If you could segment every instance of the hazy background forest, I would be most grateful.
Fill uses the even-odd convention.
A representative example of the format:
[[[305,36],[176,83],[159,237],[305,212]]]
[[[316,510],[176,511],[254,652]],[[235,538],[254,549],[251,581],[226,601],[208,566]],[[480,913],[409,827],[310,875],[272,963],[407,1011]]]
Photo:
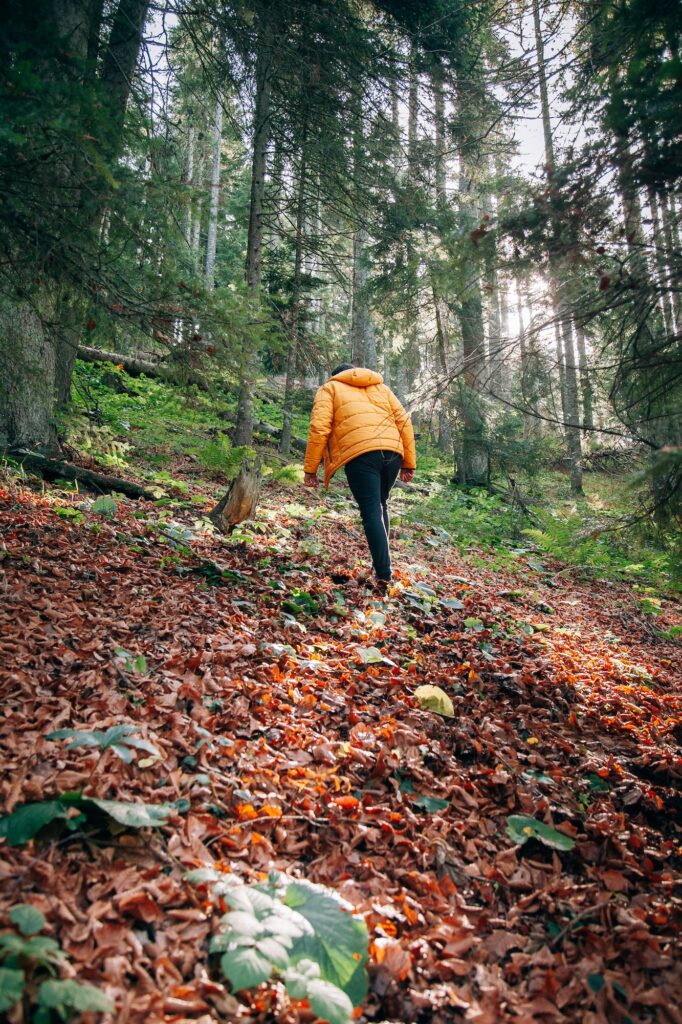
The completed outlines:
[[[376,368],[411,410],[420,438],[423,469],[469,488],[503,488],[516,509],[538,502],[546,507],[525,523],[549,544],[607,562],[617,545],[632,546],[631,572],[654,563],[667,579],[679,559],[682,405],[682,318],[679,184],[682,20],[675,5],[662,2],[495,2],[281,2],[152,4],[139,0],[6,4],[2,18],[2,136],[0,441],[11,452],[91,456],[123,474],[137,446],[168,472],[168,421],[185,419],[188,451],[209,471],[232,473],[249,447],[268,440],[271,469],[300,450],[313,390],[341,359]]]

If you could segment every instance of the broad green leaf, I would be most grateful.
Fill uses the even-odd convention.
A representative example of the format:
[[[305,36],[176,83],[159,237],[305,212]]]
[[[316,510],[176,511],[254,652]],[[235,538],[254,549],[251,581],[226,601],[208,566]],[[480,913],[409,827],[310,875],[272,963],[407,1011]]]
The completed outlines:
[[[288,966],[289,962],[289,952],[286,946],[272,936],[268,936],[256,940],[255,946],[256,950],[268,959],[273,966],[281,970],[285,970]],[[291,944],[290,938],[287,943]]]
[[[124,763],[129,764],[133,762],[133,752],[127,747],[115,743],[110,745],[110,748]]]
[[[199,885],[217,881],[221,878],[221,873],[210,867],[194,869],[186,873],[184,877],[193,884]]]
[[[14,846],[22,845],[35,837],[40,830],[54,820],[68,818],[70,810],[57,800],[50,800],[27,804],[0,820],[0,837],[6,837],[9,845]]]
[[[522,778],[526,781],[530,781],[545,785],[554,786],[555,783],[551,776],[542,771],[533,769],[527,769],[522,772]]]
[[[347,1024],[352,1020],[353,1005],[347,995],[337,987],[322,979],[312,979],[308,985],[307,997],[312,1009],[322,1020],[327,1021],[331,1024]]]
[[[66,955],[61,949],[58,943],[50,937],[37,935],[29,938],[24,941],[21,953],[24,957],[45,963],[59,964],[67,960]]]
[[[10,911],[9,915],[10,919],[18,928],[22,935],[27,936],[33,935],[42,930],[46,924],[46,920],[42,912],[38,909],[30,904],[20,904],[13,907]]]
[[[165,824],[173,807],[167,804],[153,805],[141,803],[131,803],[123,801],[97,799],[89,797],[83,800],[84,804],[92,804],[122,825],[135,828],[152,828],[161,826]]]
[[[589,773],[586,778],[590,788],[594,792],[610,792],[610,787],[607,782],[595,773]]]
[[[464,624],[465,628],[474,630],[475,631],[481,631],[484,627],[483,621],[481,619],[474,617],[469,617],[464,620]]]
[[[451,699],[441,688],[430,684],[426,684],[417,688],[413,694],[422,710],[431,710],[445,717],[454,717],[454,707]]]
[[[221,969],[235,992],[255,986],[267,980],[271,974],[272,966],[268,959],[252,947],[238,947],[226,951],[221,958]]]
[[[237,910],[226,913],[220,921],[230,929],[230,930],[238,935],[257,936],[264,932],[263,925],[257,919],[252,911],[248,912]]]
[[[19,969],[2,967],[0,970],[0,1012],[8,1010],[14,1006],[21,998],[23,994],[25,982],[25,976],[23,971]]]
[[[507,833],[515,843],[522,845],[531,838],[536,838],[546,846],[563,851],[568,851],[574,848],[575,842],[571,837],[532,817],[521,815],[512,815],[507,818]]]
[[[431,813],[443,810],[450,805],[450,801],[448,800],[424,794],[418,794],[413,801],[413,805],[422,808]]]
[[[73,980],[61,980],[51,979],[42,982],[38,995],[38,1003],[43,1007],[56,1010],[65,1020],[69,1009],[78,1013],[94,1012],[103,1013],[114,1012],[114,1007],[111,1001],[96,987],[86,983],[80,983]]]
[[[440,600],[440,604],[445,607],[452,610],[461,610],[464,606],[463,602],[459,599],[455,598],[444,598]]]
[[[384,660],[381,651],[375,647],[358,647],[357,652],[363,664],[373,664],[380,663]]]
[[[600,973],[592,973],[587,976],[587,983],[594,993],[597,994],[601,991],[605,984],[605,979]]]
[[[344,903],[332,892],[312,883],[298,880],[288,884],[284,898],[285,904],[303,916],[312,927],[313,933],[295,939],[291,955],[292,964],[304,959],[313,960],[319,964],[322,978],[343,989],[355,1005],[359,1005],[367,992],[367,977],[365,966],[367,961],[368,935],[364,921],[348,912]]]
[[[91,507],[91,511],[110,518],[114,515],[118,507],[116,500],[110,495],[102,495],[94,501]]]

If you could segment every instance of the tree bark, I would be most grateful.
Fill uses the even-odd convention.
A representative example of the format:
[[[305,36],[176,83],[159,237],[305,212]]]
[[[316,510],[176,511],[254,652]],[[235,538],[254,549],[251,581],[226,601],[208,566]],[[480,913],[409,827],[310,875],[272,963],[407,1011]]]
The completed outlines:
[[[580,390],[582,398],[582,409],[584,432],[593,431],[594,425],[593,391],[587,355],[587,347],[584,329],[575,321],[574,323],[578,352],[578,361],[580,380]]]
[[[271,99],[274,34],[271,18],[266,12],[265,20],[260,29],[256,69],[256,99],[253,132],[253,148],[250,202],[245,277],[254,305],[258,308],[261,277],[263,229],[263,206],[268,145],[271,132]],[[253,437],[253,396],[256,372],[256,354],[251,351],[246,351],[240,386],[235,434],[235,443],[239,445],[251,445]]]
[[[222,499],[209,513],[209,517],[222,533],[231,534],[238,523],[252,518],[256,510],[261,488],[262,474],[260,461],[257,457],[254,462],[243,462],[238,475],[230,484],[228,490]]]
[[[205,270],[204,276],[206,285],[209,290],[213,290],[215,279],[215,265],[217,242],[218,212],[219,210],[223,112],[223,94],[219,92],[216,99],[214,126],[212,162],[210,189],[210,198]]]
[[[555,250],[550,252],[550,291],[554,307],[556,348],[560,380],[560,388],[566,440],[571,466],[571,487],[574,494],[582,494],[582,457],[578,410],[579,406],[578,383],[574,351],[571,319],[566,300],[566,291],[570,284],[571,271],[562,255]],[[549,96],[539,0],[533,0],[533,15],[547,174],[550,181],[556,170],[555,154],[550,116]],[[559,226],[552,217],[553,245],[560,248]]]
[[[155,494],[132,481],[106,475],[60,460],[50,458],[33,451],[13,450],[13,456],[18,459],[25,468],[38,473],[48,480],[62,479],[76,481],[101,493],[119,492],[133,498],[140,498],[151,501],[155,501]]]
[[[293,278],[290,329],[286,368],[285,392],[283,410],[283,424],[279,447],[280,454],[289,455],[291,440],[295,374],[301,330],[301,281],[304,240],[305,187],[306,181],[306,135],[305,131],[301,147],[296,215],[294,270]]]
[[[673,335],[675,328],[675,323],[670,288],[670,271],[668,265],[666,239],[660,214],[658,198],[654,187],[649,187],[648,192],[648,198],[652,216],[653,235],[652,239],[658,273],[658,284],[660,300],[660,304],[664,327],[667,335]]]

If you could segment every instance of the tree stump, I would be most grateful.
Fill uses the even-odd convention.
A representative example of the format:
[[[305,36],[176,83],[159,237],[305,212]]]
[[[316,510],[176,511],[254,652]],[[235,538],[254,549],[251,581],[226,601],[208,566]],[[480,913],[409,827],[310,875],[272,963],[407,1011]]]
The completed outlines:
[[[262,477],[262,469],[260,459],[256,458],[253,462],[244,461],[237,476],[232,480],[225,495],[209,514],[209,518],[221,533],[229,534],[233,531],[237,524],[253,517],[256,509],[261,487]]]

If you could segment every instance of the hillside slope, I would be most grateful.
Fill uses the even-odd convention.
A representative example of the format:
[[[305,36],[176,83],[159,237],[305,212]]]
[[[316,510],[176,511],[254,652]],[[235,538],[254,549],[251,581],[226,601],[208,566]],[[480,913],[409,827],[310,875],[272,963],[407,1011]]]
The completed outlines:
[[[116,1022],[312,1020],[309,1010],[288,1007],[279,987],[231,995],[206,953],[219,916],[184,873],[205,864],[253,878],[273,867],[332,887],[364,915],[370,932],[370,991],[360,1019],[375,1021],[679,1021],[680,975],[674,961],[680,845],[680,646],[654,632],[626,586],[585,582],[550,560],[505,571],[466,561],[444,542],[403,525],[396,548],[397,578],[388,599],[374,598],[364,584],[364,544],[350,504],[341,492],[327,499],[274,485],[266,488],[258,521],[228,541],[204,531],[202,498],[171,508],[123,500],[102,503],[11,483],[0,493],[2,599],[0,610],[4,718],[0,727],[2,813],[65,792],[84,791],[92,797],[175,805],[167,824],[154,830],[87,829],[0,850],[3,913],[27,900],[44,912],[77,977],[95,984],[116,1001]],[[57,729],[100,730],[129,722],[157,753],[137,751],[128,765],[111,749],[72,748],[46,735]],[[575,841],[568,850],[507,832],[509,815],[528,815]],[[453,701],[453,718],[420,708],[413,692],[422,684],[439,685]],[[680,625],[680,607],[664,601],[657,626]]]

